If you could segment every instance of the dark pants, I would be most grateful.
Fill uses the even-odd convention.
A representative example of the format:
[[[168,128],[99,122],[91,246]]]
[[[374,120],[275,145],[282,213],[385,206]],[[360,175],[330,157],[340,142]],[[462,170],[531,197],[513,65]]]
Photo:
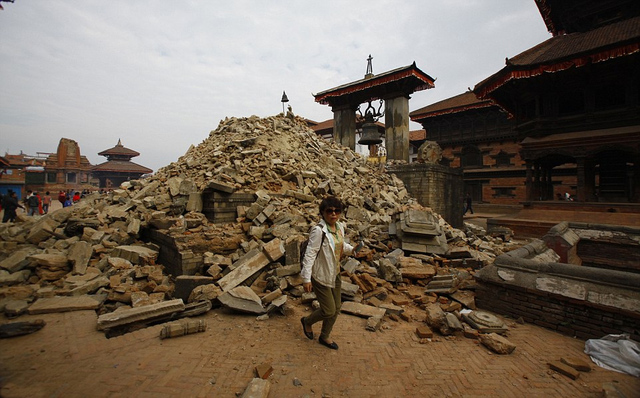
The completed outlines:
[[[322,285],[312,278],[311,282],[316,296],[321,307],[306,318],[306,323],[309,327],[322,320],[322,327],[320,336],[324,341],[328,340],[336,320],[340,312],[341,304],[341,281],[340,276],[338,273],[335,283],[335,287],[332,288]]]
[[[11,222],[15,221],[17,214],[15,210],[5,208],[2,222],[4,223],[8,221],[12,221]]]

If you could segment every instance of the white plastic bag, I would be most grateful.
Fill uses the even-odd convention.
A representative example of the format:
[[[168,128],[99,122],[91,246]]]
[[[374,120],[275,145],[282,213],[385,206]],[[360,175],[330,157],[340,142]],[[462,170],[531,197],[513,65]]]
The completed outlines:
[[[585,351],[591,358],[594,363],[603,368],[629,374],[640,378],[640,344],[630,339],[630,334],[622,334],[620,335],[608,335],[600,339],[591,339],[586,341],[585,346]]]

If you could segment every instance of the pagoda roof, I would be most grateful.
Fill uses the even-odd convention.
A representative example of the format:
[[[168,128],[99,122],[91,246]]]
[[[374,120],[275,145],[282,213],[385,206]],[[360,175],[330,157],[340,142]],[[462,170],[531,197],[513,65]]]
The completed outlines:
[[[534,0],[537,6],[544,22],[549,32],[555,36],[567,33],[579,32],[583,32],[624,19],[640,15],[640,3],[636,0]]]
[[[153,170],[130,161],[124,160],[111,160],[92,167],[92,172],[107,172],[130,173],[137,173],[144,174],[151,173]]]
[[[409,115],[412,121],[417,121],[421,119],[438,116],[445,114],[451,114],[466,111],[472,109],[485,108],[495,105],[491,100],[479,100],[472,91],[466,92],[435,103],[411,112]]]
[[[140,153],[125,147],[121,144],[121,140],[119,139],[117,145],[111,148],[98,153],[98,155],[103,156],[109,156],[118,155],[122,156],[135,157],[140,155]]]
[[[604,26],[584,33],[573,33],[553,37],[533,47],[506,61],[506,65],[503,69],[476,85],[473,91],[481,100],[490,97],[491,93],[510,81],[518,79],[535,77],[545,73],[553,73],[575,67],[579,67],[637,53],[640,52],[640,16]]]
[[[414,62],[410,65],[395,69],[349,83],[327,90],[314,94],[316,102],[332,106],[343,106],[345,105],[353,107],[365,102],[387,98],[391,94],[395,94],[408,95],[416,91],[420,91],[434,87],[434,79],[419,69]]]

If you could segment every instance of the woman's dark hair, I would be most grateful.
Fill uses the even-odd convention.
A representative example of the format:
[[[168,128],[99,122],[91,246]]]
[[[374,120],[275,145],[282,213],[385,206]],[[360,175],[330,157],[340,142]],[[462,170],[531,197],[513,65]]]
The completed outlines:
[[[344,205],[342,201],[336,197],[334,196],[329,196],[322,200],[319,207],[320,214],[322,215],[327,208],[335,208],[341,211],[341,213],[344,209]]]

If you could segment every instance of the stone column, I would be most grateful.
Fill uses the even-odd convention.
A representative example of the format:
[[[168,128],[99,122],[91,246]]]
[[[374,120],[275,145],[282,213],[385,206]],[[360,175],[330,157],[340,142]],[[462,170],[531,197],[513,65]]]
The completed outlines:
[[[355,150],[356,115],[355,111],[348,106],[333,109],[334,117],[333,134],[333,138],[335,142],[350,149]]]
[[[406,96],[394,97],[396,98],[385,99],[385,138],[387,153],[387,160],[400,160],[409,161],[409,106],[408,102],[409,98]]]

